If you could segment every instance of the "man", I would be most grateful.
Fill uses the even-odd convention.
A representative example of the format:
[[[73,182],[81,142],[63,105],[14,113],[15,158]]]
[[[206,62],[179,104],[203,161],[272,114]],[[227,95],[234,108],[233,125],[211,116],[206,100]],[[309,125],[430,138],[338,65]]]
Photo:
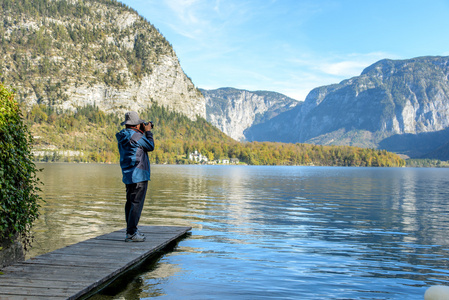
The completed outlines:
[[[125,242],[141,242],[145,241],[145,236],[137,228],[143,207],[148,185],[150,178],[150,168],[148,152],[154,150],[154,143],[152,131],[153,125],[151,122],[145,123],[145,121],[140,119],[137,112],[133,111],[125,113],[125,121],[120,124],[127,127],[116,134],[120,156],[120,164],[123,176],[122,180],[126,186],[126,194],[125,215],[127,225]]]

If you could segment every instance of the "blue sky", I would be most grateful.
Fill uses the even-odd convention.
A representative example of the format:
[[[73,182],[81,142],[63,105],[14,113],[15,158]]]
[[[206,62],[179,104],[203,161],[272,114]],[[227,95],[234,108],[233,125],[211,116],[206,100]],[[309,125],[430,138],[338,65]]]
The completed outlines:
[[[302,101],[313,88],[339,82],[345,79],[360,75],[364,68],[381,59],[406,59],[421,56],[449,56],[449,0],[232,0],[118,0],[134,9],[156,27],[172,45],[185,72],[198,88],[213,89],[223,87],[232,87],[250,90],[266,90],[278,92]]]

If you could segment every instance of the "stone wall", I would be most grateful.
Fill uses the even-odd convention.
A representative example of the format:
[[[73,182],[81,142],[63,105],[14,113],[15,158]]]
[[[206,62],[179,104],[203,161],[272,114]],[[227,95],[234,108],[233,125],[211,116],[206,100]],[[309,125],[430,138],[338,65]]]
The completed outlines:
[[[17,238],[13,241],[15,242],[5,241],[0,241],[0,268],[10,265],[16,262],[23,261],[25,258],[24,251],[22,245],[18,239]]]

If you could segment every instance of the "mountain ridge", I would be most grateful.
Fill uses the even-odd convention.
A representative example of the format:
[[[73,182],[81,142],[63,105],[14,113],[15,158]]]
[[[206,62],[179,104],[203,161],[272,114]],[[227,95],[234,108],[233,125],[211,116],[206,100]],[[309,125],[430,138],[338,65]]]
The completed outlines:
[[[420,135],[427,133],[431,134],[445,131],[449,126],[449,57],[441,56],[426,56],[405,60],[394,60],[386,59],[379,61],[368,67],[358,76],[344,80],[339,83],[315,88],[309,93],[297,114],[293,117],[284,113],[277,118],[269,121],[264,125],[266,136],[258,136],[258,140],[269,140],[276,132],[279,136],[279,140],[295,143],[309,143],[327,145],[347,145],[378,148],[394,151],[401,139],[400,135],[409,135],[410,149],[403,149],[405,154],[409,154],[413,157],[419,157],[441,146],[447,141],[432,141],[432,149],[424,149],[413,142],[419,143]],[[291,124],[291,132],[274,131],[275,128],[285,127],[285,123]],[[282,120],[282,124],[275,121]]]
[[[227,87],[212,90],[200,89],[206,100],[206,119],[212,124],[228,135],[237,140],[244,141],[248,139],[245,134],[245,131],[255,125],[266,122],[280,114],[291,109],[301,102],[279,93],[270,91],[250,91],[246,90]]]

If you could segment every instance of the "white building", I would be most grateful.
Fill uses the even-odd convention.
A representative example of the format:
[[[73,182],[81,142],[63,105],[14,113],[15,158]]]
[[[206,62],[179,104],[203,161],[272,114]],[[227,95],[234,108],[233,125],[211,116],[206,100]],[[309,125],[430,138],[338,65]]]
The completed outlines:
[[[203,155],[196,150],[194,151],[196,152],[189,154],[189,160],[192,160],[196,162],[208,162],[208,160],[207,156]]]

